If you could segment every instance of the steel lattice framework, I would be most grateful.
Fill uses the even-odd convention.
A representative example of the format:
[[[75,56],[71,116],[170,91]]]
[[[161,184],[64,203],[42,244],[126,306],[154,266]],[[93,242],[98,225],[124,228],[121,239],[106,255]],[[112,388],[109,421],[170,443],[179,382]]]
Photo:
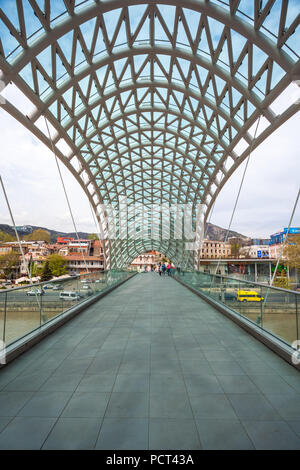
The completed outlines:
[[[272,104],[291,82],[300,79],[300,6],[298,0],[167,0],[163,1],[123,0],[86,1],[60,0],[1,0],[0,5],[0,58],[1,80],[6,84],[13,82],[32,103],[32,111],[25,116],[18,108],[17,103],[6,102],[3,107],[51,149],[51,144],[43,124],[44,115],[54,130],[53,139],[56,154],[78,180],[89,198],[106,237],[107,226],[98,208],[101,203],[117,205],[119,197],[126,197],[129,203],[152,204],[204,204],[208,214],[223,185],[254,148],[290,117],[300,109],[300,103],[291,104],[278,116],[272,111]],[[191,264],[194,260],[185,253],[182,240],[148,239],[106,240],[105,245],[107,267],[124,265],[145,250],[157,249],[175,260],[184,259]],[[254,140],[252,131],[260,115],[264,121],[264,129]],[[158,233],[162,231],[156,214]]]

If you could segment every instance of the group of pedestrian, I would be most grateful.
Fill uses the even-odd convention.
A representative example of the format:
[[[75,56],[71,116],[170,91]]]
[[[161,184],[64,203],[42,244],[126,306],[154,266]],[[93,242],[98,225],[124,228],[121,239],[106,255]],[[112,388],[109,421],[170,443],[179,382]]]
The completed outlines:
[[[164,263],[159,263],[158,268],[158,272],[160,276],[163,275],[163,276],[167,273],[168,276],[172,276],[174,273],[176,268],[178,274],[182,273],[181,272],[181,267],[179,263],[175,269],[175,267],[169,263],[167,265]]]

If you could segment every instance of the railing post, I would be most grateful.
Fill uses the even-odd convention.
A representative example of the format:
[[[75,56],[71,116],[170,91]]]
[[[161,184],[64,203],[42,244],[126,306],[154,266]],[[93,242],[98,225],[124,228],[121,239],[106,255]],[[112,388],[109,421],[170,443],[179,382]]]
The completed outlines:
[[[42,324],[42,297],[44,296],[40,295],[39,311],[40,313],[40,328]]]
[[[5,292],[4,310],[3,325],[3,342],[5,345],[6,328],[6,323],[7,307],[7,292]]]
[[[260,304],[260,320],[259,324],[262,329],[263,327],[263,302],[261,299]],[[260,297],[262,297],[262,290],[260,290]]]
[[[299,322],[298,317],[298,305],[297,294],[293,294],[295,295],[295,300],[296,316],[296,332],[297,342],[299,339],[299,325],[298,320]]]

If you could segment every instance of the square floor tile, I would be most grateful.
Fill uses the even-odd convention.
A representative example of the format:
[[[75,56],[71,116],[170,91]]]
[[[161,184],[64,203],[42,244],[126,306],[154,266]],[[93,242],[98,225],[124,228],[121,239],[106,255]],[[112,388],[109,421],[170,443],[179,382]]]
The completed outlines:
[[[222,388],[225,393],[235,393],[240,394],[259,393],[259,389],[256,386],[250,379],[247,375],[218,375],[217,377],[220,383]]]
[[[103,417],[105,413],[109,398],[110,394],[107,392],[75,392],[66,407],[63,412],[62,417],[83,418],[96,418]]]
[[[228,397],[237,415],[242,419],[269,420],[277,420],[281,418],[274,408],[265,397],[261,394],[227,394]]]
[[[162,394],[163,393],[158,394],[150,393],[150,418],[171,418],[192,419],[192,414],[190,405],[187,393],[174,393],[170,393]]]
[[[197,375],[185,376],[185,381],[187,389],[189,395],[198,395],[202,393],[206,394],[210,393],[214,394],[215,393],[224,393],[218,381],[216,376],[212,375],[206,375]]]
[[[243,424],[249,436],[258,450],[300,450],[300,439],[296,435],[284,421],[265,421],[243,420]]]
[[[82,374],[56,374],[54,373],[42,386],[40,389],[42,391],[60,391],[64,392],[74,391],[77,387],[82,377]]]
[[[10,417],[0,417],[0,432],[4,429],[9,422],[14,418]]]
[[[89,450],[94,448],[101,424],[102,418],[65,418],[59,418],[41,449],[46,450]]]
[[[183,377],[180,373],[170,375],[168,374],[163,374],[153,373],[150,377],[150,394],[157,394],[180,393],[186,393],[186,389],[185,384]]]
[[[116,378],[115,384],[113,390],[115,392],[132,392],[149,393],[149,383],[150,379],[149,374],[118,374]]]
[[[103,374],[87,374],[83,377],[76,390],[78,392],[111,392],[116,378],[116,374]]]
[[[271,403],[273,407],[277,410],[281,417],[288,420],[300,420],[300,395],[296,393],[294,394],[268,394],[268,399]]]
[[[237,420],[217,419],[208,419],[198,418],[196,422],[198,429],[201,443],[204,449],[209,450],[247,450],[254,449],[254,447],[243,427]]]
[[[96,374],[111,375],[117,372],[120,365],[120,360],[118,359],[112,358],[111,360],[107,359],[104,359],[95,357],[88,368],[85,372],[87,374]]]
[[[24,406],[28,401],[33,394],[32,392],[20,392],[14,391],[6,392],[2,391],[4,392],[0,392],[0,416],[15,416]]]
[[[151,418],[149,426],[149,448],[152,449],[179,450],[199,450],[201,447],[198,436],[197,428],[193,419],[159,418]]]
[[[108,450],[112,449],[125,450],[148,450],[148,428],[149,426],[147,418],[105,418],[103,422],[96,446],[95,448]]]
[[[150,370],[150,360],[128,360],[125,362],[124,360],[120,365],[120,367],[118,371],[119,374],[148,374]]]
[[[233,360],[233,357],[229,350],[223,349],[215,349],[217,350],[212,350],[204,351],[204,353],[206,360],[211,361],[228,361]]]
[[[271,394],[294,394],[295,390],[281,377],[278,375],[258,375],[256,376],[251,374],[250,379],[253,381],[260,391],[266,395]]]
[[[155,374],[166,373],[170,375],[174,373],[176,374],[181,373],[181,366],[180,362],[176,359],[177,360],[170,360],[167,358],[162,358],[155,360],[151,360],[151,373]]]
[[[149,413],[148,409],[149,407],[149,395],[144,393],[127,392],[112,392],[110,400],[107,409],[105,417],[133,418],[147,418]]]
[[[215,373],[207,360],[191,361],[185,360],[187,361],[180,361],[181,363],[182,368],[182,372],[184,376],[197,375],[215,375]]]
[[[259,361],[247,360],[241,360],[243,361],[238,361],[240,365],[240,366],[244,371],[246,374],[251,375],[278,375],[278,372],[272,367],[268,364],[260,360]]]
[[[199,395],[191,395],[190,399],[193,411],[195,418],[209,418],[222,419],[237,420],[237,417],[231,404],[227,398],[225,394],[203,394]]]
[[[54,424],[56,420],[55,418],[26,417],[15,417],[0,434],[0,449],[5,450],[39,450]]]
[[[4,368],[0,369],[0,391],[16,378],[19,374],[18,372],[10,372],[10,370],[9,368],[5,369]]]
[[[38,391],[44,383],[53,372],[44,372],[42,371],[38,373],[25,375],[26,374],[19,375],[6,386],[2,391],[14,391],[18,392],[25,391]]]
[[[300,374],[297,375],[299,376],[287,375],[283,375],[282,378],[291,386],[292,386],[295,391],[299,393],[300,391]]]
[[[209,363],[215,374],[220,375],[220,374],[225,375],[243,375],[246,373],[245,372],[236,361],[227,361],[223,360],[225,361],[210,361]]]
[[[300,436],[300,420],[296,421],[287,421],[287,422],[292,430],[296,433],[299,438]]]
[[[57,417],[60,415],[68,401],[72,393],[70,392],[40,392],[36,392],[19,413],[19,416],[30,417]]]

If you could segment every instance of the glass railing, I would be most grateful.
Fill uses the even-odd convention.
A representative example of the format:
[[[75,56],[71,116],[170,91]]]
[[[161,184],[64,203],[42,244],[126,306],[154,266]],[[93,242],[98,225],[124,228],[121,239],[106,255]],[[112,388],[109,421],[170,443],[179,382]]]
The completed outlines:
[[[93,273],[61,279],[57,279],[41,283],[36,283],[22,287],[9,288],[0,292],[0,338],[7,346],[39,328],[56,317],[64,313],[71,308],[83,302],[89,298],[94,297],[134,275],[135,274],[125,271],[104,271],[106,272]]]
[[[247,319],[255,325],[289,345],[300,338],[299,326],[300,292],[297,292],[281,288],[271,287],[261,284],[220,275],[216,275],[200,272],[187,272],[179,274],[176,271],[173,275],[187,285],[199,291],[218,302],[224,304],[230,309],[242,317]]]

